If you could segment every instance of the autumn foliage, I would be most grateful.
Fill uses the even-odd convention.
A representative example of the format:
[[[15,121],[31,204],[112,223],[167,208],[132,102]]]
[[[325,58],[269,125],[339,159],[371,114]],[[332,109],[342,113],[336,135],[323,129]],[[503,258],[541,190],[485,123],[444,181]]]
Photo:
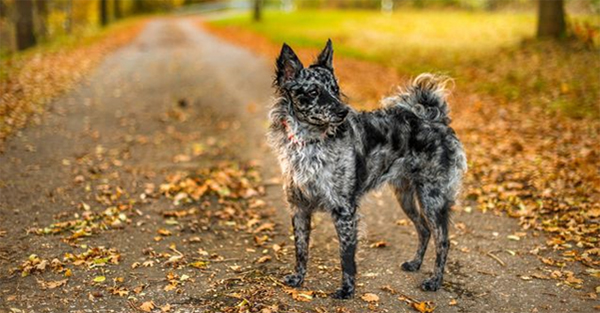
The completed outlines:
[[[470,81],[456,81],[454,89],[450,98],[452,125],[465,145],[469,162],[469,168],[464,185],[464,200],[459,209],[501,212],[518,219],[522,229],[549,233],[548,248],[562,251],[563,258],[551,261],[557,266],[568,262],[579,261],[590,266],[600,266],[600,231],[598,221],[600,217],[600,157],[596,148],[600,131],[600,122],[595,118],[577,119],[519,100],[507,101],[506,97],[479,92],[472,82],[486,80],[493,82],[495,75],[509,64],[517,62],[511,66],[528,66],[535,55],[525,49],[516,52],[508,50],[487,66],[495,68],[495,74],[480,69],[486,66],[475,66],[469,71]],[[337,56],[335,60],[335,69],[340,81],[343,92],[349,96],[349,103],[360,109],[371,109],[379,107],[378,100],[408,79],[409,75],[375,63]],[[215,34],[230,41],[248,48],[271,59],[275,58],[280,48],[279,44],[253,32],[236,26],[220,26],[201,24]],[[318,49],[305,48],[297,51],[302,60],[310,60],[318,53]],[[569,93],[568,87],[548,88],[549,92]],[[533,93],[524,98],[544,97],[543,93]],[[540,49],[561,49],[547,44]],[[554,58],[560,58],[561,52],[552,52]],[[556,62],[552,59],[544,62]]]

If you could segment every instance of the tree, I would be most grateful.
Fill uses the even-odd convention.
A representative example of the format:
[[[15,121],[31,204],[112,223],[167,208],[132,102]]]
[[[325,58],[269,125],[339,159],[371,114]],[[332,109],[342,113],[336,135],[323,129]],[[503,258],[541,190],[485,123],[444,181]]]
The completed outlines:
[[[38,19],[38,27],[39,31],[38,35],[40,35],[43,37],[47,36],[48,34],[47,20],[49,15],[48,0],[36,0],[35,2],[36,6],[36,10]]]
[[[17,14],[17,20],[15,24],[16,28],[17,50],[23,50],[33,46],[36,44],[36,39],[34,33],[33,8],[33,1],[29,0],[18,0],[20,1],[15,1]]]
[[[254,9],[253,20],[256,21],[260,21],[262,17],[262,8],[263,4],[261,3],[264,1],[260,0],[254,0]]]
[[[108,25],[109,21],[108,10],[108,0],[100,0],[99,5],[100,3],[100,21],[102,26],[104,26]]]
[[[123,15],[121,4],[122,1],[120,0],[114,0],[114,11],[115,19],[120,19],[124,16]]]
[[[564,4],[564,0],[539,0],[537,36],[539,38],[560,38],[564,36],[566,31],[565,17]]]

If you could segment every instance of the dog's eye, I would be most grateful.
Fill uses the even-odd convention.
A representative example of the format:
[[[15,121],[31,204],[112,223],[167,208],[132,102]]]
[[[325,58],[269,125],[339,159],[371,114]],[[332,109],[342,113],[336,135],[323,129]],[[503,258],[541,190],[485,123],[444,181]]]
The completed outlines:
[[[309,96],[314,98],[318,96],[319,94],[318,90],[314,89],[308,92],[308,94]]]

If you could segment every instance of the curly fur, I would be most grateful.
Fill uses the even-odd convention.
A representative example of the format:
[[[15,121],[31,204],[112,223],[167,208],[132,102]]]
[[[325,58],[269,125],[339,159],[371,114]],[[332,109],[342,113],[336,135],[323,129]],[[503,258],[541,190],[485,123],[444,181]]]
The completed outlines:
[[[371,112],[355,111],[340,100],[340,93],[332,64],[333,45],[329,42],[313,64],[305,68],[290,47],[284,44],[277,62],[275,85],[278,96],[270,113],[269,143],[278,156],[283,175],[286,199],[292,209],[296,258],[295,273],[286,277],[285,283],[292,286],[300,286],[304,280],[308,258],[311,214],[316,211],[328,212],[333,218],[339,239],[342,270],[342,286],[332,295],[336,298],[349,298],[354,294],[356,272],[355,255],[357,244],[357,210],[361,196],[385,183],[392,187],[403,210],[415,225],[419,238],[419,246],[413,259],[402,264],[403,270],[414,271],[420,269],[431,234],[434,238],[436,249],[435,271],[422,285],[423,290],[436,290],[441,286],[448,249],[448,225],[450,210],[456,199],[462,176],[467,167],[463,147],[449,124],[448,107],[445,98],[445,80],[432,74],[421,74],[403,91],[384,100],[385,107]]]

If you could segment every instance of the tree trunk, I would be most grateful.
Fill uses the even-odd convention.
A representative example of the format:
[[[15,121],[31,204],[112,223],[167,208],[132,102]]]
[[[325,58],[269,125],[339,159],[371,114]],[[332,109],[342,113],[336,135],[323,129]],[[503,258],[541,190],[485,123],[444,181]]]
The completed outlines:
[[[253,20],[258,22],[259,21],[261,20],[262,16],[262,0],[254,0],[254,9]]]
[[[108,18],[108,0],[100,0],[99,5],[100,3],[100,21],[102,26],[107,26],[109,22]]]
[[[146,7],[144,1],[146,0],[134,0],[133,3],[133,11],[137,14],[141,13],[145,13],[146,9]]]
[[[71,34],[72,32],[74,20],[73,17],[73,0],[69,0],[68,2],[67,0],[66,10],[67,14],[66,21],[64,24],[64,29],[67,34]]]
[[[114,0],[114,9],[115,19],[120,19],[124,16],[123,15],[121,4],[122,1],[120,0]]]
[[[538,20],[537,37],[540,38],[560,38],[565,35],[566,30],[565,17],[564,4],[564,0],[539,0]]]
[[[16,28],[17,50],[23,50],[33,46],[36,44],[36,39],[34,34],[33,7],[33,0],[20,0],[15,2],[17,14]]]
[[[49,12],[48,5],[48,0],[36,0],[35,5],[36,3],[36,7],[38,26],[38,35],[40,35],[45,38],[48,34],[47,20]]]

